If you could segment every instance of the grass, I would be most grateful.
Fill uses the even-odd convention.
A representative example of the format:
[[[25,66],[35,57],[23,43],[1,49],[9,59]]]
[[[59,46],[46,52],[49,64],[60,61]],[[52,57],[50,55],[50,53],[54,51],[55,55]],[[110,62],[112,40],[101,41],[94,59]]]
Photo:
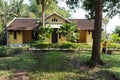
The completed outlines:
[[[42,56],[42,57],[37,60],[37,64],[32,70],[29,74],[31,78],[31,80],[38,80],[36,79],[45,80],[43,79],[48,80],[86,80],[91,79],[96,80],[100,79],[98,80],[115,80],[113,79],[117,80],[119,78],[120,80],[120,70],[119,72],[120,68],[120,58],[119,60],[120,55],[118,54],[114,55],[110,55],[102,54],[101,55],[102,60],[106,63],[104,66],[101,66],[99,65],[93,69],[89,68],[85,63],[88,61],[89,61],[91,54],[88,53],[84,54],[80,54],[80,57],[79,54],[75,53],[66,53],[66,54],[63,52],[47,52],[47,53]],[[80,61],[80,65],[79,63]]]
[[[20,54],[20,56],[18,55],[19,56],[9,57],[0,58],[0,79],[6,75],[7,73],[7,76],[12,74],[13,71],[20,69],[21,70],[25,70],[31,68],[32,65],[35,64],[35,61],[32,55],[32,54],[25,52],[24,54]]]
[[[50,51],[48,52],[41,52],[43,53],[37,52],[39,53],[34,52],[33,54],[27,52],[27,53],[22,54],[19,56],[12,57],[0,58],[0,78],[5,75],[10,75],[14,74],[11,72],[16,69],[29,70],[28,73],[30,80],[91,80],[89,79],[96,80],[120,80],[120,59],[120,55],[119,53],[110,55],[102,54],[101,53],[101,58],[106,64],[103,66],[101,66],[99,65],[92,69],[87,66],[86,63],[88,61],[89,61],[91,54],[87,52],[78,54],[78,52],[71,53],[69,52],[54,51]]]

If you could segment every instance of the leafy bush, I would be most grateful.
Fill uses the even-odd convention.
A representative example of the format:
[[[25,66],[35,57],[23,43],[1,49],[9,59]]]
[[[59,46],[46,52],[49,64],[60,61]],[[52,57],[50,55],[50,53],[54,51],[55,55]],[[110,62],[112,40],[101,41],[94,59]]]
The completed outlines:
[[[20,53],[23,51],[23,48],[13,48],[11,52],[12,54],[12,55]]]
[[[61,44],[60,48],[76,48],[74,44],[76,43],[67,42],[62,44]]]
[[[52,44],[50,43],[42,43],[36,42],[34,43],[30,46],[35,47],[40,49],[49,48],[50,48]]]
[[[12,51],[10,48],[3,46],[1,47],[0,48],[0,57],[3,57],[12,55],[11,51]]]
[[[1,46],[0,49],[0,57],[4,57],[11,56],[15,54],[21,53],[23,50],[22,48],[14,48],[3,46]]]
[[[108,48],[116,49],[120,49],[120,44],[118,43],[108,43]]]
[[[88,49],[92,48],[92,45],[90,45],[86,43],[78,43],[76,44],[77,48],[83,48]]]
[[[85,49],[92,48],[92,46],[86,43],[76,43],[66,42],[61,44],[55,43],[41,43],[37,41],[38,42],[33,43],[31,46],[31,47],[35,47],[40,49],[51,48],[58,48],[65,49],[63,48],[67,49],[70,49],[83,48]]]

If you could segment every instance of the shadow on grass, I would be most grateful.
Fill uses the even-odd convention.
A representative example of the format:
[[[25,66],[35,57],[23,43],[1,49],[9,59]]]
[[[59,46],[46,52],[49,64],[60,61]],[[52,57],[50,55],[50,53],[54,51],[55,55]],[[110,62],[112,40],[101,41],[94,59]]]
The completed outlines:
[[[116,77],[116,74],[120,74],[120,73],[117,73],[105,70],[102,70],[98,71],[92,74],[93,78],[96,80],[120,80],[118,77],[117,75]]]

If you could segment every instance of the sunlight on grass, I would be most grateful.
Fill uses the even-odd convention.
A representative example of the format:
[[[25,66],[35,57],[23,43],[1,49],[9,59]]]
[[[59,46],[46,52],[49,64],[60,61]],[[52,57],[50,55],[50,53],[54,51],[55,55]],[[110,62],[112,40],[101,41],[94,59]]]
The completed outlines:
[[[88,75],[76,73],[70,72],[42,72],[35,74],[36,75],[32,74],[31,79],[32,80],[36,79],[35,80],[37,79],[44,80],[79,80],[79,79],[88,77]]]

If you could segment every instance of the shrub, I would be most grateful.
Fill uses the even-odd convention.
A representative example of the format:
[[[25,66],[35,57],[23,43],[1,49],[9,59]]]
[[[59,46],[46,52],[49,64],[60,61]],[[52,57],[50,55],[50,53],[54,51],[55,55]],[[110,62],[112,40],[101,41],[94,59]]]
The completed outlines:
[[[0,57],[11,56],[12,55],[11,51],[13,50],[7,47],[3,46],[1,47],[0,48]]]
[[[15,54],[21,53],[23,50],[22,48],[14,48],[3,46],[1,46],[0,49],[0,57],[4,57],[11,56]]]
[[[13,48],[11,52],[12,54],[12,55],[20,53],[23,51],[23,48]]]
[[[63,48],[72,49],[70,48],[74,49],[78,48],[78,45],[80,44],[76,43],[66,42],[62,44],[61,44],[60,48]]]
[[[120,44],[118,43],[108,43],[108,48],[116,49],[120,49]]]

